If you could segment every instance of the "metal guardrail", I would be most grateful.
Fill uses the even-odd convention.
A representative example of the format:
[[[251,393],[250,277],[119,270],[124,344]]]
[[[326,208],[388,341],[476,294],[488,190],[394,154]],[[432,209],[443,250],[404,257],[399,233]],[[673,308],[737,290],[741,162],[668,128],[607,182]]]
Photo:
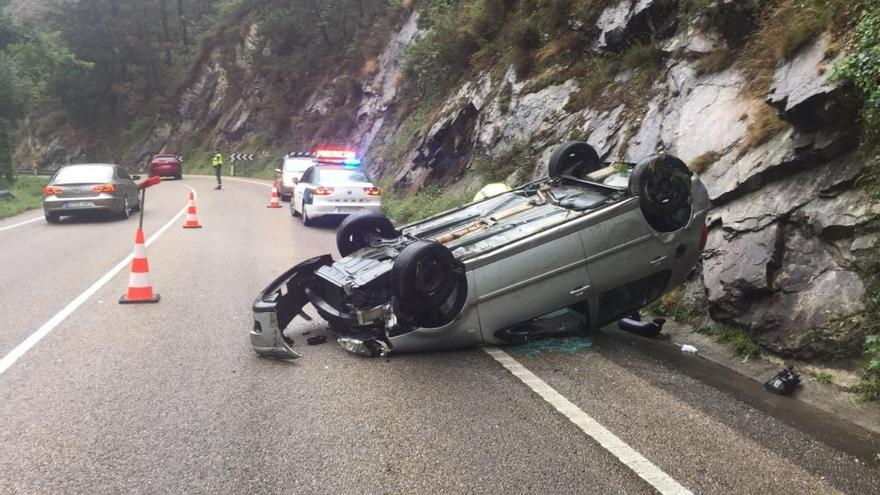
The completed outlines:
[[[38,177],[41,176],[50,176],[54,174],[59,168],[49,169],[37,169],[23,168],[19,168],[14,171],[16,175],[25,175]]]

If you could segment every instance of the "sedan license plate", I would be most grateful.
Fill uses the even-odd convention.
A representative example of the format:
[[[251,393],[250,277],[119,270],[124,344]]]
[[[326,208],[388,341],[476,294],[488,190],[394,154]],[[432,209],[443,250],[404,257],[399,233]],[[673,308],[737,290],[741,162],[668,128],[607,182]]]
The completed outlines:
[[[64,203],[64,208],[84,208],[93,207],[94,203],[90,201],[73,201]]]
[[[360,210],[360,208],[354,207],[339,207],[338,206],[337,211],[344,213],[348,213],[355,212]]]

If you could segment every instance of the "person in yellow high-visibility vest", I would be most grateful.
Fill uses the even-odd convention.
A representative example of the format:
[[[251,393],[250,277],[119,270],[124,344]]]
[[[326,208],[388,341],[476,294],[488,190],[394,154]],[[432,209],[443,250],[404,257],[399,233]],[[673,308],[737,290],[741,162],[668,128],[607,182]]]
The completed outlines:
[[[217,181],[217,185],[214,190],[218,190],[222,189],[221,174],[223,162],[222,153],[218,152],[212,157],[211,161],[216,175]]]

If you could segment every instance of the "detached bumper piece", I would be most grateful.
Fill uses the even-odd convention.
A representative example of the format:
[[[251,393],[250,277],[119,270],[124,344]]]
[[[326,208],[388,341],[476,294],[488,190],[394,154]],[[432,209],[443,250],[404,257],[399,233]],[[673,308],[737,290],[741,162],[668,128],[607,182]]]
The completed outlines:
[[[294,359],[302,356],[294,349],[294,343],[292,339],[284,335],[283,331],[298,314],[307,320],[311,320],[302,310],[309,301],[306,291],[306,286],[317,269],[333,263],[331,255],[325,255],[304,261],[286,272],[276,279],[260,293],[253,305],[254,326],[250,333],[251,343],[256,353],[261,356],[283,359]]]

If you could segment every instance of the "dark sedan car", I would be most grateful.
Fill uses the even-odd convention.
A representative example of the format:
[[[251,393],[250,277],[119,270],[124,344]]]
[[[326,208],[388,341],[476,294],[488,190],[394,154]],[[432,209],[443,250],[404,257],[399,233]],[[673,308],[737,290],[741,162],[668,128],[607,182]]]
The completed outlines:
[[[122,219],[128,218],[131,212],[140,210],[139,186],[135,182],[139,177],[129,175],[122,167],[112,164],[79,164],[62,167],[53,177],[44,190],[43,210],[48,223],[57,223],[62,216],[69,216],[98,211],[111,213]]]
[[[180,180],[182,177],[182,159],[173,153],[163,153],[155,156],[151,161],[149,168],[149,176],[170,177]]]

